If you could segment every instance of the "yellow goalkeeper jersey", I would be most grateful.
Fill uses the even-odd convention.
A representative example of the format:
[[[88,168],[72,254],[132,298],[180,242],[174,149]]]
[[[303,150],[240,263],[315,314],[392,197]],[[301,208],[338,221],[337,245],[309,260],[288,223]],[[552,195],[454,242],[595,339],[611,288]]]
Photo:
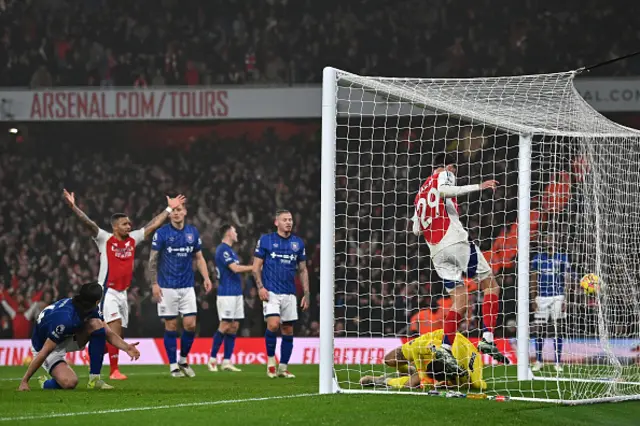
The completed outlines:
[[[443,330],[439,329],[422,335],[417,338],[402,345],[402,352],[405,358],[414,364],[421,376],[424,376],[427,367],[435,358],[435,350],[441,346],[444,334]],[[473,344],[465,337],[458,332],[452,348],[452,353],[461,367],[468,371],[467,382],[471,387],[483,390],[487,387],[486,383],[482,378],[483,365],[481,355]],[[461,385],[465,383],[458,382]]]

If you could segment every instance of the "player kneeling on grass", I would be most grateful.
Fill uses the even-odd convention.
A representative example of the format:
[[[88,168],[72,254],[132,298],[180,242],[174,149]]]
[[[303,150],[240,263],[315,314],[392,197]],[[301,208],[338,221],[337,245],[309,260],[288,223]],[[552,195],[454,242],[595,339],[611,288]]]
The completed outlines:
[[[378,376],[363,376],[360,381],[361,386],[381,386],[390,387],[395,389],[448,386],[466,386],[479,390],[485,390],[488,386],[482,377],[483,371],[483,365],[481,355],[477,349],[466,337],[458,333],[452,347],[452,352],[458,363],[456,367],[452,367],[446,360],[440,358],[440,351],[436,350],[441,346],[444,331],[440,329],[423,335],[387,353],[385,357],[385,364],[397,370],[397,374]]]
[[[34,356],[19,386],[20,391],[30,391],[28,381],[42,365],[51,376],[49,380],[45,375],[39,378],[42,389],[75,389],[79,378],[65,361],[66,352],[83,350],[87,342],[91,342],[89,353],[91,364],[91,372],[88,387],[92,389],[112,389],[112,387],[100,379],[99,373],[102,362],[106,342],[127,353],[133,359],[139,359],[140,353],[136,347],[137,343],[127,344],[105,324],[98,307],[103,294],[102,286],[96,283],[82,285],[76,297],[63,299],[45,308],[37,318],[32,338],[32,351]]]

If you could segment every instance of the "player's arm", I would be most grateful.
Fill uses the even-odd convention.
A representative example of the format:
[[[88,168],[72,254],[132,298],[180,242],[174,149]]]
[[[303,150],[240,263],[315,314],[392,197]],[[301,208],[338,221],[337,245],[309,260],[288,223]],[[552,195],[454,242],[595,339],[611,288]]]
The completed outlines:
[[[119,335],[112,331],[108,325],[103,322],[106,334],[106,339],[108,343],[121,350],[127,353],[131,358],[131,360],[136,360],[140,357],[140,353],[136,346],[140,343],[136,342],[130,344],[125,342]]]
[[[309,286],[309,280],[308,271],[307,267],[306,260],[303,260],[298,263],[298,272],[301,282],[303,289],[304,294],[300,305],[303,311],[307,310],[309,306],[310,293]]]
[[[99,231],[98,225],[85,214],[75,203],[75,196],[74,192],[70,193],[64,188],[63,194],[65,201],[69,206],[75,214],[82,222],[92,233],[96,238]]]
[[[268,291],[264,286],[262,279],[262,272],[264,261],[268,254],[267,252],[266,245],[261,243],[262,238],[260,238],[256,246],[254,253],[254,258],[252,266],[252,272],[258,291],[259,296],[262,301],[268,301],[269,296]]]
[[[152,287],[152,298],[155,302],[159,303],[162,298],[162,291],[159,285],[158,280],[158,271],[159,251],[152,246],[152,248],[150,251],[150,255],[148,265],[148,269],[151,283]],[[154,237],[154,244],[156,239],[157,233]]]
[[[43,364],[47,357],[56,349],[57,343],[49,338],[45,342],[41,350],[40,350],[35,358],[33,358],[26,371],[19,386],[19,390],[24,391],[29,389],[28,383],[31,378],[35,373]]]
[[[144,227],[144,237],[145,239],[150,235],[154,233],[165,221],[173,209],[184,203],[187,199],[181,194],[174,198],[167,197],[167,208],[157,215],[147,223]]]
[[[196,266],[198,270],[204,279],[204,286],[207,293],[211,291],[212,285],[209,275],[207,264],[205,259],[201,251],[197,251],[195,254]]]
[[[533,305],[534,309],[537,309],[536,304],[536,300],[538,288],[538,257],[536,256],[532,262],[531,266],[530,283],[530,301]]]
[[[252,272],[253,270],[253,266],[251,265],[240,265],[236,263],[232,263],[228,265],[229,269],[235,273],[243,273]]]
[[[486,189],[495,189],[498,183],[496,180],[488,180],[480,184],[476,184],[460,186],[456,186],[455,177],[452,172],[443,172],[438,179],[438,190],[441,197],[447,198],[451,198]]]

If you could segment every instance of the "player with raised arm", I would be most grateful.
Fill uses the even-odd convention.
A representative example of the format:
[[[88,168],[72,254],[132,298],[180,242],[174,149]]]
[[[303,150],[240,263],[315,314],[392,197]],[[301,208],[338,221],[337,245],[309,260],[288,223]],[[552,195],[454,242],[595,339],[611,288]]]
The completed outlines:
[[[543,368],[543,350],[544,340],[542,336],[545,330],[551,321],[554,338],[555,360],[554,369],[559,373],[563,371],[561,360],[563,341],[562,333],[564,326],[564,321],[566,308],[565,301],[565,286],[570,280],[573,275],[570,260],[567,254],[560,253],[555,250],[555,242],[553,236],[548,236],[545,242],[546,252],[539,253],[533,258],[531,266],[530,292],[534,307],[534,322],[533,333],[535,337],[536,361],[532,367],[532,371],[537,372]]]
[[[82,285],[77,295],[72,298],[62,299],[47,307],[38,316],[31,339],[33,357],[19,386],[19,390],[28,392],[30,379],[41,366],[52,376],[48,380],[46,376],[39,377],[40,386],[44,389],[72,389],[77,386],[78,377],[65,360],[66,353],[83,349],[86,343],[90,341],[89,354],[91,360],[98,358],[100,362],[91,365],[102,365],[101,360],[104,356],[105,341],[124,351],[134,359],[139,359],[140,353],[136,347],[137,343],[127,344],[104,323],[98,307],[103,295],[103,287],[95,282]],[[90,370],[89,389],[112,389],[112,387],[99,378],[100,371]]]
[[[436,354],[452,372],[457,371],[457,364],[452,353],[452,347],[455,342],[458,326],[468,306],[468,293],[463,281],[463,274],[470,278],[477,278],[483,292],[482,317],[484,328],[482,339],[477,345],[480,352],[490,355],[499,362],[508,363],[508,359],[496,348],[493,334],[497,320],[500,290],[493,276],[491,268],[477,246],[468,240],[468,234],[460,222],[456,197],[462,195],[486,189],[495,189],[498,183],[494,180],[488,180],[480,184],[456,186],[456,167],[452,156],[442,154],[435,161],[433,173],[421,186],[415,200],[415,212],[413,218],[413,232],[417,237],[422,233],[430,249],[430,255],[434,266],[452,300],[452,305],[444,321],[442,345],[437,349]]]
[[[263,311],[267,326],[265,333],[266,350],[268,359],[267,368],[267,376],[271,378],[279,377],[290,378],[296,377],[288,371],[287,365],[290,359],[293,348],[293,324],[298,319],[295,280],[295,276],[298,272],[302,284],[304,293],[300,305],[304,312],[309,308],[309,281],[307,268],[305,247],[302,239],[292,234],[293,222],[292,214],[286,210],[278,210],[275,215],[276,232],[260,236],[254,253],[253,274],[259,292],[259,296],[263,303]],[[276,370],[275,350],[276,346],[278,329],[281,329],[282,337],[280,363]]]
[[[234,350],[236,335],[239,325],[239,320],[244,319],[244,302],[242,294],[242,284],[240,274],[252,271],[252,266],[241,265],[238,257],[232,247],[238,240],[238,235],[234,226],[226,224],[220,228],[219,232],[222,237],[222,243],[216,248],[215,257],[215,263],[218,276],[217,309],[220,322],[219,327],[213,337],[213,343],[208,367],[209,371],[217,372],[217,354],[224,341],[224,356],[221,368],[227,371],[237,372],[242,371],[231,363],[231,356]]]
[[[386,365],[396,370],[393,375],[371,376],[365,376],[360,379],[361,386],[384,386],[396,389],[426,387],[457,387],[467,385],[474,389],[485,390],[487,385],[483,378],[483,365],[481,357],[477,349],[466,337],[458,333],[452,347],[452,351],[458,363],[457,373],[451,373],[442,360],[437,360],[437,348],[441,346],[444,332],[440,329],[422,335],[387,353],[384,360]]]
[[[194,287],[195,279],[193,264],[195,258],[197,268],[204,279],[204,287],[207,293],[211,291],[212,287],[205,259],[201,251],[202,242],[198,231],[192,224],[185,224],[186,206],[182,203],[171,210],[169,223],[157,230],[153,237],[149,262],[149,270],[151,277],[153,300],[158,303],[158,314],[165,323],[164,344],[168,359],[171,377],[195,377],[195,373],[188,363],[187,358],[195,338],[197,307],[197,301]],[[181,337],[180,359],[176,361],[177,353],[177,315],[182,315],[183,331]]]
[[[111,232],[104,231],[76,205],[74,193],[70,193],[65,189],[63,193],[65,201],[76,215],[91,232],[100,254],[100,265],[98,283],[104,287],[104,295],[101,307],[105,321],[113,332],[123,338],[125,328],[127,328],[129,311],[127,293],[132,281],[136,246],[159,228],[167,218],[172,209],[184,202],[184,198],[181,194],[175,198],[167,198],[167,208],[156,216],[143,227],[132,231],[132,222],[125,213],[116,213],[111,216]],[[124,380],[128,378],[118,370],[119,350],[110,343],[107,347],[110,363],[110,380]]]

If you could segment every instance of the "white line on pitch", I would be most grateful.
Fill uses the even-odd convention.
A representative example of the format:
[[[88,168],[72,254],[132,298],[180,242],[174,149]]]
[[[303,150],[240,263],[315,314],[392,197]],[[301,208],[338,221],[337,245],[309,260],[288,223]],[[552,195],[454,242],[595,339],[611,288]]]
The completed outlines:
[[[125,375],[130,376],[148,376],[153,375],[162,376],[164,372],[142,372],[138,373],[134,372],[132,373],[128,373]],[[21,377],[18,377],[14,378],[0,378],[0,381],[19,381],[23,378]],[[80,374],[79,373],[78,378],[88,378],[89,376],[85,374]],[[104,377],[108,379],[108,374],[105,374]],[[36,376],[38,375],[33,375]]]
[[[317,396],[319,394],[308,394],[303,394],[280,396],[252,398],[229,400],[209,401],[155,406],[131,407],[116,409],[63,413],[52,413],[44,415],[30,416],[4,417],[0,417],[0,422],[14,421],[33,420],[56,418],[71,417],[87,415],[104,414],[111,414],[140,411],[149,411],[165,409],[220,405],[250,402],[255,402],[297,398],[313,396]]]

